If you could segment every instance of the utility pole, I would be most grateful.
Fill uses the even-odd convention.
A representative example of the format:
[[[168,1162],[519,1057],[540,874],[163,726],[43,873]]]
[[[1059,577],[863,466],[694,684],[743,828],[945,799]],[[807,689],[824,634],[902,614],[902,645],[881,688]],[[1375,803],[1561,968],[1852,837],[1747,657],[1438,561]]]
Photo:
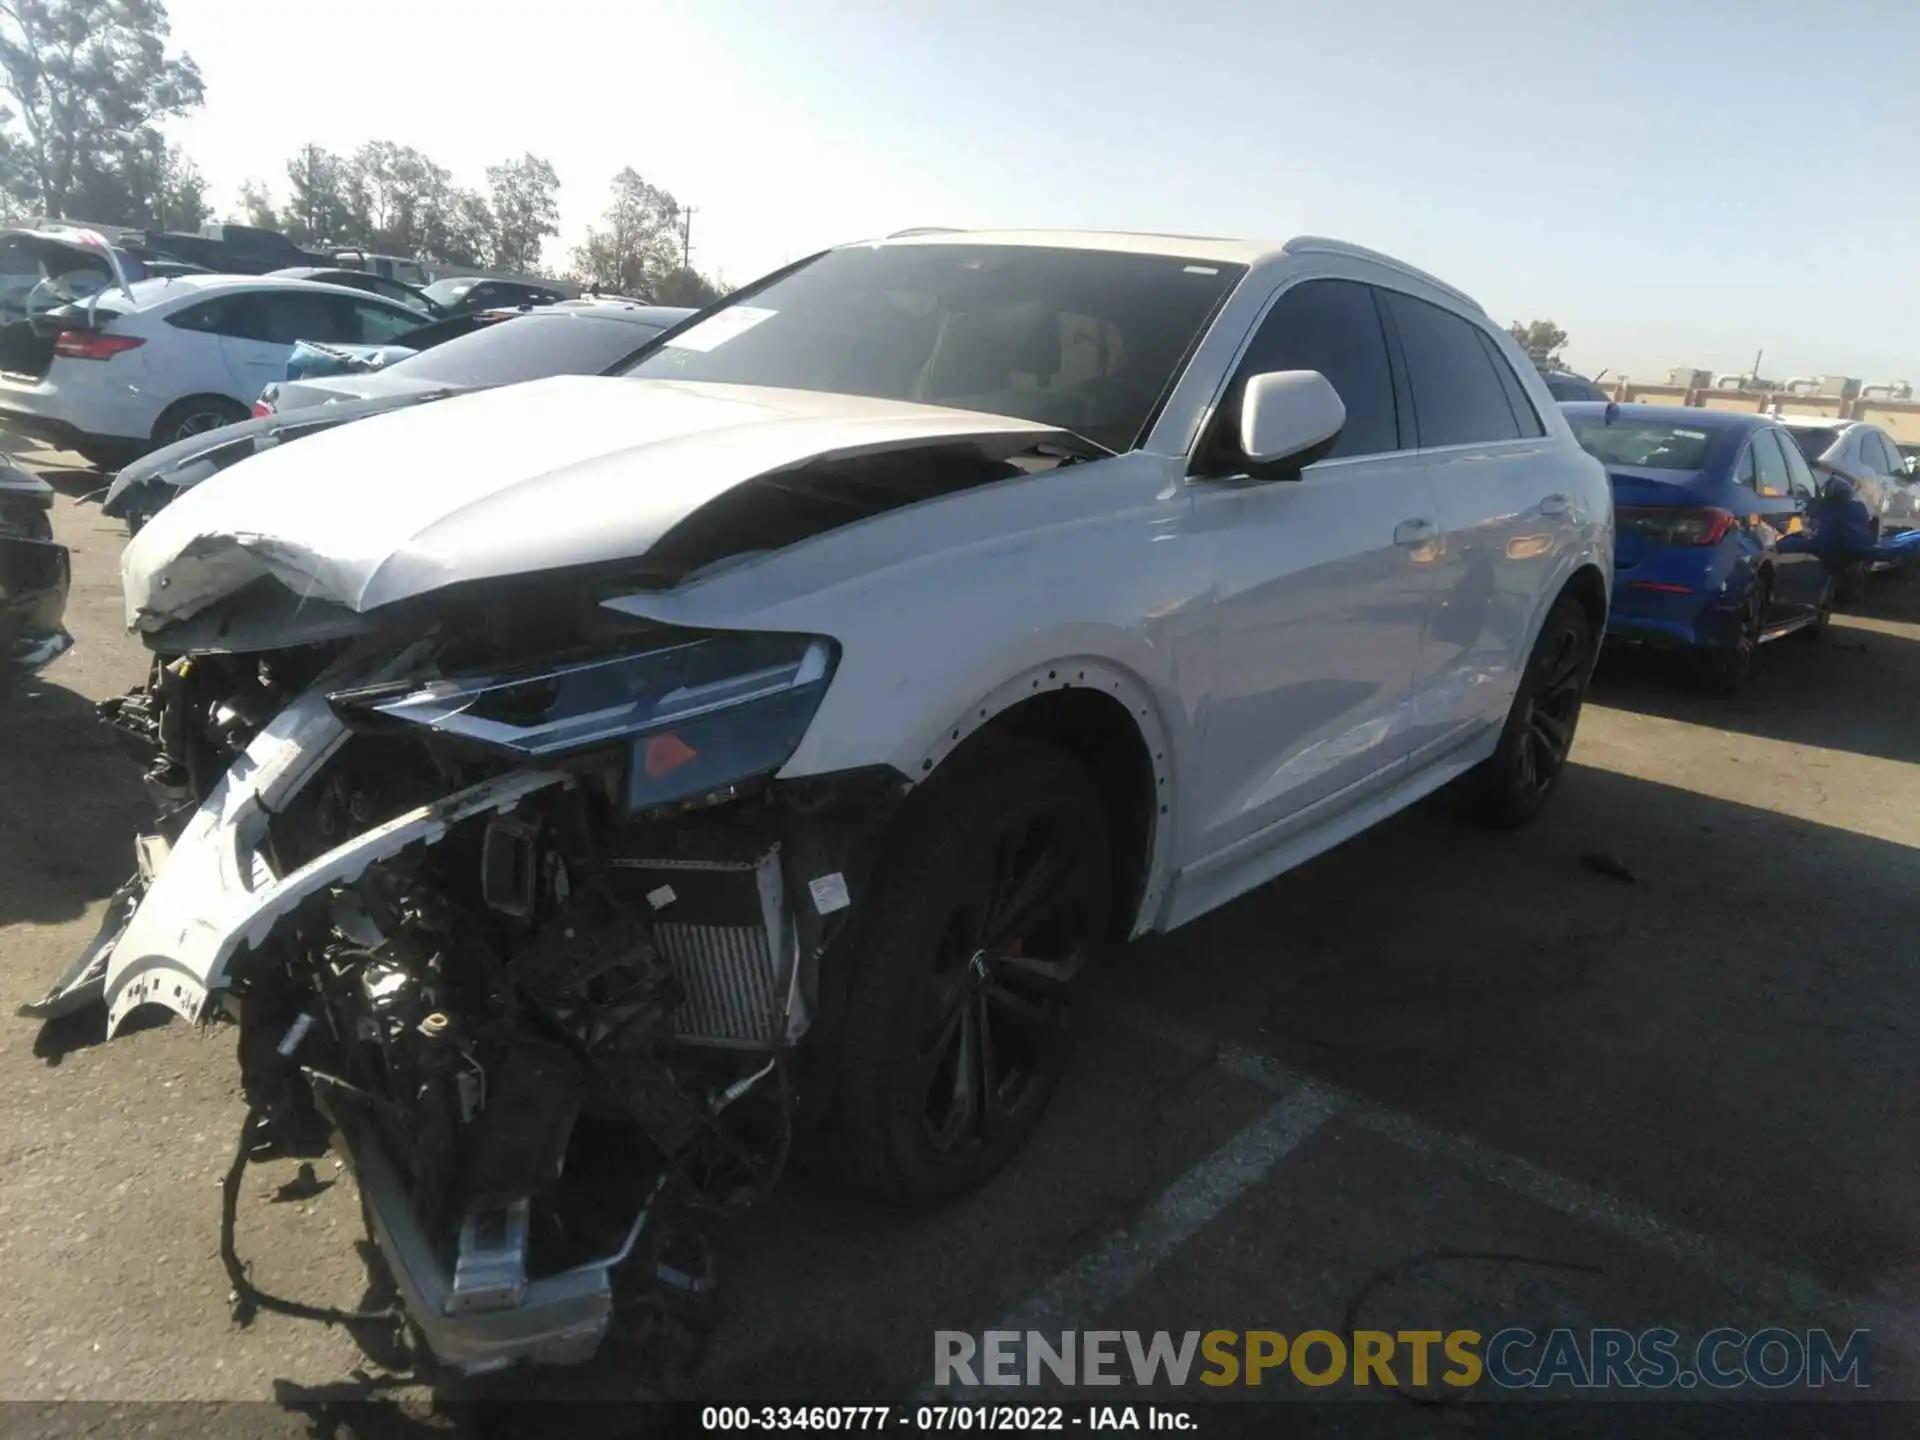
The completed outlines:
[[[1763,348],[1757,350],[1750,377],[1757,388],[1761,373],[1761,363],[1764,352]]]
[[[683,209],[683,253],[682,266],[683,270],[690,269],[690,246],[691,224],[694,208],[689,206]]]

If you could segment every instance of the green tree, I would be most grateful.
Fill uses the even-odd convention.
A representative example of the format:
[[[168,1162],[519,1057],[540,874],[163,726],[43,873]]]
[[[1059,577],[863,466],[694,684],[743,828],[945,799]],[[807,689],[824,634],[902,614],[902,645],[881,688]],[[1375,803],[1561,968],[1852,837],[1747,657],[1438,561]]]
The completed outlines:
[[[1524,324],[1516,321],[1509,326],[1509,333],[1537,364],[1546,364],[1554,361],[1568,340],[1568,333],[1549,320],[1535,320]]]
[[[282,227],[292,240],[301,245],[314,245],[326,241],[338,241],[343,244],[361,243],[366,237],[353,233],[353,222],[343,185],[347,164],[340,156],[311,143],[304,146],[286,165],[289,188],[287,201],[281,212]]]
[[[702,308],[716,301],[725,293],[722,285],[689,267],[677,267],[661,278],[650,298],[657,304]]]
[[[673,195],[647,182],[629,166],[613,177],[611,203],[598,226],[590,227],[583,243],[574,250],[572,278],[586,287],[650,300],[656,297],[670,276],[683,268],[683,211]]]
[[[191,57],[165,53],[171,26],[164,0],[0,0],[0,87],[14,104],[6,123],[17,132],[16,200],[59,217],[77,211],[83,194],[89,206],[131,202],[132,167],[157,135],[156,122],[202,104],[205,86]],[[80,218],[119,219],[112,214]]]
[[[248,179],[242,186],[239,193],[239,204],[240,218],[245,224],[269,230],[279,230],[281,222],[274,206],[271,194],[263,182]]]
[[[552,163],[526,152],[521,158],[490,167],[486,170],[492,226],[490,256],[493,267],[511,272],[532,273],[537,268],[544,239],[559,234],[559,214],[557,199],[560,181]]]

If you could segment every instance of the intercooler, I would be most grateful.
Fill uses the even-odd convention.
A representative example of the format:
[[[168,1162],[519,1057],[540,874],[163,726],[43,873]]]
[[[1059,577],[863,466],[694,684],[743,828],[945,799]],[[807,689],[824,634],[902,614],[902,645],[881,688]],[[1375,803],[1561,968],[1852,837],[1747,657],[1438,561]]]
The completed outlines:
[[[797,939],[786,908],[779,849],[777,845],[755,861],[619,858],[607,861],[643,893],[653,917],[656,945],[682,986],[683,998],[674,1018],[675,1034],[685,1042],[757,1050],[777,1045],[786,1035]]]

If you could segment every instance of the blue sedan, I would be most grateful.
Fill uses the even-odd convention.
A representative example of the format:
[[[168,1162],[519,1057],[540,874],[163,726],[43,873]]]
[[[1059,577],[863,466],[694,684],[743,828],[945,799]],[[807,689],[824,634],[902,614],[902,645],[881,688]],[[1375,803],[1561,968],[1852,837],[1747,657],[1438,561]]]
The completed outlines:
[[[1822,530],[1836,530],[1825,493],[1790,435],[1768,416],[1669,406],[1569,403],[1561,406],[1581,445],[1605,464],[1612,484],[1617,534],[1609,638],[1683,650],[1696,657],[1703,679],[1715,690],[1730,691],[1746,680],[1760,644],[1795,632],[1817,638],[1825,629],[1833,603],[1835,557],[1826,553]]]

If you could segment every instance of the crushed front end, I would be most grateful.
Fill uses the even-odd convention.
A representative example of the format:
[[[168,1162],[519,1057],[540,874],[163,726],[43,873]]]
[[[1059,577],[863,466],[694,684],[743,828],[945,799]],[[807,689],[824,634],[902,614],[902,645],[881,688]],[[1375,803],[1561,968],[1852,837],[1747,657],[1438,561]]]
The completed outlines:
[[[813,636],[696,633],[657,628],[528,648],[446,622],[416,640],[363,632],[267,652],[158,654],[149,684],[102,708],[142,760],[162,818],[93,947],[31,1013],[49,1017],[104,998],[110,1034],[144,1005],[238,1024],[243,1083],[259,1142],[292,1154],[328,1138],[350,1161],[406,1313],[440,1362],[472,1375],[524,1361],[568,1364],[590,1358],[608,1332],[622,1287],[692,1268],[661,1249],[685,1245],[700,1219],[753,1203],[778,1179],[792,1137],[797,1092],[789,1062],[819,1006],[819,960],[849,915],[848,873],[903,782],[891,772],[785,785],[771,778],[797,746],[833,675],[833,644]]]

